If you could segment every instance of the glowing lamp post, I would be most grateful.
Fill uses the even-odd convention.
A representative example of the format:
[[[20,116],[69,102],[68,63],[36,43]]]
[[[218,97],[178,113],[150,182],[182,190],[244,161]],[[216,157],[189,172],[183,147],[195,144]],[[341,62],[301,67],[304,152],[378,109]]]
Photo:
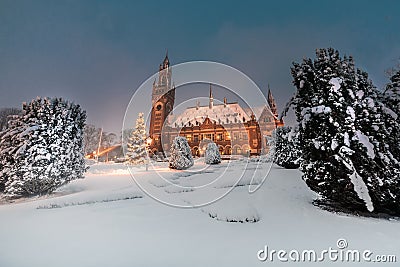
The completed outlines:
[[[150,159],[149,156],[150,151],[149,151],[151,143],[152,143],[152,141],[151,137],[148,137],[146,140],[146,141],[147,157],[145,161],[146,169],[146,171],[148,171],[148,167]]]

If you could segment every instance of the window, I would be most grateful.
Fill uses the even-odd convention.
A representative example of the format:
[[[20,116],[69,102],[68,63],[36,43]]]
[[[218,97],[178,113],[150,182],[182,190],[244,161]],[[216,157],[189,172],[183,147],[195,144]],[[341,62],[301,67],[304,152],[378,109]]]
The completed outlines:
[[[186,140],[187,138],[188,142],[191,142],[192,140],[192,136],[190,135],[186,135]]]
[[[199,136],[198,135],[194,135],[194,142],[198,142],[199,140]]]
[[[231,137],[229,133],[227,131],[225,140],[230,141],[231,139]]]
[[[258,146],[258,142],[257,139],[253,139],[253,140],[252,144],[253,142],[253,147],[254,147]]]
[[[224,134],[220,133],[218,134],[217,135],[217,141],[222,141],[223,139],[223,135]]]

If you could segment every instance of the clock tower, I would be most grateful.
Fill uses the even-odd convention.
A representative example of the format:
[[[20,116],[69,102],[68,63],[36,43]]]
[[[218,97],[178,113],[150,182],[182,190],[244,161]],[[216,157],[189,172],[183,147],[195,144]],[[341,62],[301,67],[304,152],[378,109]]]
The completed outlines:
[[[172,71],[170,67],[170,63],[168,57],[168,51],[161,65],[159,66],[158,79],[155,79],[152,90],[152,108],[150,122],[150,126],[149,135],[152,140],[150,148],[153,153],[164,152],[161,141],[162,130],[166,119],[173,109],[174,105],[175,95],[175,89],[171,82]]]

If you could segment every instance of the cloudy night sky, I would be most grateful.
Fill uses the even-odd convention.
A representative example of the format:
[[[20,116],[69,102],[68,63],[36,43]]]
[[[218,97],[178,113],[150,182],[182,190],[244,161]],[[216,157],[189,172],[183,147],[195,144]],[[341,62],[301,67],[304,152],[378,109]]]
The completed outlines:
[[[106,131],[120,132],[125,110],[133,93],[145,80],[156,72],[168,48],[171,65],[194,60],[209,60],[228,64],[242,71],[255,81],[264,91],[269,83],[276,98],[280,111],[294,91],[291,81],[290,66],[293,61],[300,61],[305,57],[314,57],[315,48],[334,47],[344,54],[353,55],[357,66],[367,71],[377,87],[382,88],[387,81],[385,71],[399,62],[400,52],[400,15],[400,1],[217,1],[107,1],[8,1],[0,0],[0,107],[20,107],[22,101],[28,101],[37,96],[51,96],[64,97],[81,105],[88,112],[88,122],[104,127]]]

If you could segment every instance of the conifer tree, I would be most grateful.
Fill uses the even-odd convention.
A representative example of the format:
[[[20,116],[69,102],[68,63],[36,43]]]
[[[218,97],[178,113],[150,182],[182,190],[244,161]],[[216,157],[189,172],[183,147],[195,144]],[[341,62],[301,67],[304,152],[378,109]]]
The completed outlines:
[[[2,140],[0,144],[0,177],[4,183],[3,188],[5,195],[11,198],[25,196],[39,195],[50,193],[59,187],[74,179],[83,178],[85,167],[83,148],[83,130],[86,118],[85,112],[81,110],[80,106],[63,100],[59,98],[38,98],[29,103],[23,103],[23,114],[14,116],[9,124],[9,128],[2,133]]]
[[[301,157],[301,153],[298,141],[297,135],[298,133],[295,128],[287,126],[279,127],[275,130],[276,132],[275,137],[276,135],[275,146],[275,158],[274,162],[280,166],[289,169],[294,169],[300,167]]]
[[[273,162],[275,161],[276,151],[276,130],[275,128],[272,132],[271,136],[266,136],[267,140],[268,151],[266,155],[265,156],[265,162]]]
[[[207,146],[205,153],[205,163],[208,164],[217,164],[221,163],[221,156],[218,147],[214,142],[210,142]]]
[[[383,114],[386,124],[387,129],[390,131],[390,135],[387,141],[390,150],[396,160],[400,162],[400,131],[399,127],[400,123],[400,69],[394,69],[391,74],[390,81],[386,86],[386,89],[384,93],[379,95],[381,100],[385,105]]]
[[[299,143],[302,149],[303,162],[300,167],[303,172],[303,178],[311,189],[318,193],[327,201],[352,210],[364,210],[400,214],[400,202],[396,196],[399,191],[399,163],[393,158],[386,143],[390,133],[384,118],[386,106],[379,99],[379,93],[368,78],[367,74],[355,68],[352,57],[340,57],[338,51],[331,49],[322,49],[317,51],[315,60],[305,59],[301,64],[295,63],[292,68],[292,73],[297,92],[288,105],[294,106],[299,128]]]
[[[139,113],[136,121],[135,130],[132,132],[127,145],[127,154],[128,160],[130,164],[135,164],[135,165],[144,163],[147,156],[146,147],[146,133],[144,119],[144,115],[143,113]]]
[[[171,147],[169,162],[169,167],[172,169],[182,170],[187,169],[193,166],[194,162],[190,148],[187,141],[185,137],[177,136],[175,138]]]

